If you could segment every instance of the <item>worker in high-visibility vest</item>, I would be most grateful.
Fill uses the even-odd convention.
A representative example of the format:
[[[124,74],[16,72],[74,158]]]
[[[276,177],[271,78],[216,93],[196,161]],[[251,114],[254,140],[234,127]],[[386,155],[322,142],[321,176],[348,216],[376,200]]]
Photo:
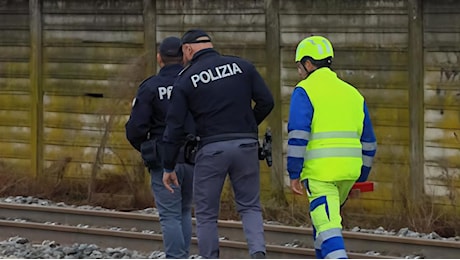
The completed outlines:
[[[306,191],[310,206],[310,215],[314,231],[314,244],[317,258],[348,258],[346,252],[343,239],[340,209],[345,202],[352,187],[355,182],[362,182],[367,180],[377,148],[376,139],[366,103],[363,97],[356,88],[340,79],[330,68],[334,55],[332,45],[329,40],[321,36],[312,36],[304,39],[298,44],[295,57],[298,73],[302,79],[297,85],[292,93],[288,126],[288,137],[287,168],[291,182],[291,188],[294,194],[303,194],[303,187]]]

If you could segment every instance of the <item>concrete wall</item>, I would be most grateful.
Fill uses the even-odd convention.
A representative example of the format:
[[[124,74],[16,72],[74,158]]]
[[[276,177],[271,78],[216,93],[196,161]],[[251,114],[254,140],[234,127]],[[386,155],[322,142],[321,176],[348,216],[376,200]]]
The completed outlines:
[[[275,110],[260,128],[261,136],[268,125],[274,133],[274,166],[269,169],[261,161],[264,194],[269,194],[286,179],[285,161],[287,136],[286,127],[289,110],[290,95],[299,80],[293,60],[296,45],[302,39],[312,34],[322,34],[330,39],[335,49],[333,68],[342,78],[357,87],[367,100],[379,145],[371,178],[376,184],[376,192],[363,195],[359,203],[368,211],[382,213],[399,198],[401,190],[409,189],[415,197],[424,193],[433,196],[439,204],[450,206],[459,194],[460,120],[459,102],[460,70],[460,3],[456,1],[387,0],[347,1],[336,0],[314,1],[295,0],[215,1],[144,0],[130,1],[105,0],[97,1],[12,0],[0,2],[0,162],[20,173],[46,176],[54,165],[65,162],[65,178],[86,178],[96,171],[99,176],[131,172],[140,162],[140,157],[125,140],[124,127],[138,83],[157,70],[154,58],[156,46],[162,38],[172,35],[179,36],[189,28],[199,27],[209,32],[217,50],[224,54],[243,56],[253,62],[268,83],[276,100]]]

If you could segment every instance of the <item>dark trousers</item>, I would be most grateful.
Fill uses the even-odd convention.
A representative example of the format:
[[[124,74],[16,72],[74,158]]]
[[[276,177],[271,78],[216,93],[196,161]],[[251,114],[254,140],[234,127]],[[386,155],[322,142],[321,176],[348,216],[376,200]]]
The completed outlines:
[[[200,149],[197,154],[194,175],[194,190],[195,212],[197,223],[197,236],[200,256],[206,258],[219,258],[219,244],[217,224],[222,188],[228,173],[233,189],[237,210],[242,220],[243,228],[247,241],[250,255],[256,252],[265,252],[265,245],[262,213],[260,203],[260,182],[258,152],[258,142],[254,139],[237,139],[235,140],[216,142],[207,144]]]

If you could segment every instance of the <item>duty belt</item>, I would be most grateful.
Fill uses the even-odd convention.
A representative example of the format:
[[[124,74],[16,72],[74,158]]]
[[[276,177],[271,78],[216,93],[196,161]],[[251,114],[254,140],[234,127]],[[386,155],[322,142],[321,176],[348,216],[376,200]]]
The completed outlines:
[[[201,138],[202,137],[197,137],[199,146],[200,148],[207,144],[215,142],[225,141],[237,139],[243,139],[248,138],[258,140],[258,135],[255,133],[225,133],[227,134],[222,134]]]

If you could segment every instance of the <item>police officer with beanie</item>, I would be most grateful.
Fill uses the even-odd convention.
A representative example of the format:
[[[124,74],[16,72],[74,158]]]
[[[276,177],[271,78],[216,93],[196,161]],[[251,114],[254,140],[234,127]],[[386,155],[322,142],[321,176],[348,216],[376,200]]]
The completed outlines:
[[[192,231],[191,209],[192,207],[193,165],[184,163],[184,154],[177,155],[178,163],[175,167],[178,185],[174,187],[174,193],[169,192],[163,184],[162,143],[162,138],[165,128],[166,113],[171,106],[169,101],[174,82],[179,72],[183,69],[182,62],[181,41],[176,37],[166,37],[160,45],[157,55],[157,61],[161,68],[158,74],[148,78],[141,83],[134,100],[130,117],[125,126],[127,139],[136,150],[140,151],[151,177],[151,186],[159,214],[163,237],[163,241],[166,258],[188,258]],[[194,133],[194,125],[190,116],[185,127],[187,132]],[[178,142],[181,146],[185,140],[178,137]]]
[[[196,155],[194,177],[194,200],[199,254],[205,258],[219,258],[219,243],[217,225],[221,194],[225,179],[228,173],[233,189],[237,208],[242,220],[243,228],[248,244],[250,256],[254,258],[265,258],[265,245],[260,198],[260,185],[258,151],[258,126],[271,111],[274,105],[273,97],[263,79],[251,63],[241,58],[220,55],[213,47],[210,36],[202,30],[194,29],[186,32],[182,38],[182,49],[185,62],[189,63],[175,83],[171,99],[171,108],[168,112],[165,136],[166,148],[165,169],[163,180],[167,188],[171,189],[177,185],[177,174],[174,170],[177,147],[173,143],[182,136],[184,121],[189,110],[196,124],[196,131],[199,138],[199,149]],[[252,108],[252,100],[255,104]]]
[[[347,258],[343,239],[340,210],[345,202],[354,183],[366,181],[370,171],[376,150],[376,139],[366,103],[363,97],[356,88],[340,79],[330,68],[334,55],[332,46],[329,40],[321,36],[311,36],[301,41],[297,46],[295,58],[299,75],[302,79],[292,93],[288,126],[288,137],[287,168],[291,181],[291,189],[296,194],[303,194],[302,182],[304,186],[310,203],[310,215],[314,230],[314,244],[317,258]]]

